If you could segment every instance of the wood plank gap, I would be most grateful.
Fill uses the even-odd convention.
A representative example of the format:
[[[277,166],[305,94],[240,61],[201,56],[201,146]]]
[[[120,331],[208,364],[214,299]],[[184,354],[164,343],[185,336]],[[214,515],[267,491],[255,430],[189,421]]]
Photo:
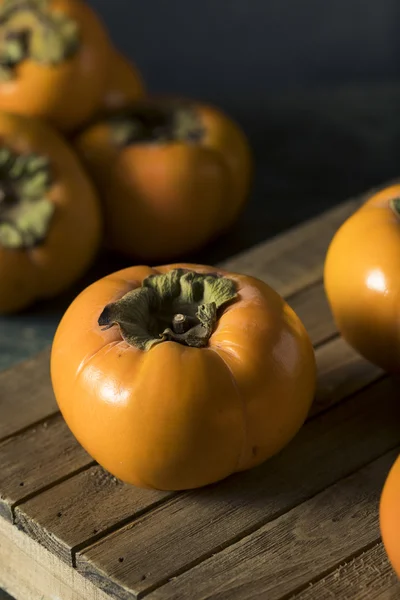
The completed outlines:
[[[327,344],[332,341],[340,337],[341,337],[339,333],[335,332],[325,337],[314,344],[313,343],[314,350],[316,350]]]
[[[5,442],[26,432],[30,429],[41,425],[47,421],[51,420],[60,415],[60,411],[56,411],[49,414],[40,419],[39,419],[32,423],[12,433],[0,438],[0,445]]]
[[[9,435],[7,435],[0,439],[0,447],[4,443],[14,438],[16,438],[24,434],[37,427],[46,423],[50,423],[60,416],[60,411],[56,411],[46,416],[16,431]]]
[[[284,296],[284,299],[288,302],[292,301],[294,299],[301,294],[313,289],[314,288],[320,286],[318,285],[323,285],[323,277],[319,277],[318,279],[307,284],[303,287],[294,291],[295,292],[289,293],[290,294]]]
[[[312,494],[301,502],[286,507],[280,511],[276,511],[273,516],[261,521],[241,532],[216,548],[214,548],[166,577],[150,586],[144,591],[140,591],[136,596],[137,600],[141,600],[153,592],[167,584],[170,580],[180,576],[186,573],[212,557],[216,556],[231,546],[246,539],[266,525],[273,522],[289,512],[302,506],[341,482],[358,473],[361,469],[357,467],[335,481],[335,483],[329,485]],[[377,539],[367,547],[359,550],[354,557],[351,555],[344,560],[339,561],[334,567],[329,569],[326,574],[321,573],[315,580],[323,579],[328,574],[334,571],[342,564],[349,561],[357,555],[361,554],[375,545],[380,540]],[[397,449],[400,451],[400,446],[397,443],[363,465],[362,469],[366,468],[370,465],[391,452]],[[307,583],[288,595],[284,596],[278,600],[286,600],[292,596],[303,591],[309,585],[314,582],[311,578]]]
[[[296,305],[296,299],[301,296],[305,293],[309,292],[321,286],[324,294],[325,294],[324,287],[324,283],[323,278],[319,278],[318,280],[312,283],[308,284],[302,288],[287,296],[283,298],[290,306],[292,302]],[[315,351],[316,350],[325,344],[326,344],[340,336],[340,334],[336,328],[335,322],[334,325],[336,330],[312,343]],[[294,309],[297,315],[296,306],[294,306]]]
[[[168,497],[168,499],[162,498],[158,501],[154,503],[149,507],[140,510],[135,513],[134,517],[130,516],[120,520],[97,534],[93,534],[92,537],[79,544],[74,545],[71,549],[71,559],[73,568],[76,568],[76,554],[86,547],[107,536],[113,533],[119,529],[134,522],[135,520],[156,509],[162,504],[164,505],[176,498],[177,493],[174,493],[172,497]],[[182,497],[184,493],[179,496]]]
[[[53,481],[47,485],[40,488],[29,494],[28,494],[11,505],[12,522],[15,526],[16,520],[15,509],[20,505],[47,491],[69,479],[89,469],[97,464],[95,461],[91,461],[91,462]]]
[[[130,525],[134,525],[136,521],[139,521],[142,517],[151,512],[155,512],[162,505],[163,509],[169,506],[168,505],[173,504],[177,501],[180,501],[186,497],[195,496],[198,490],[192,490],[185,492],[176,492],[172,497],[168,497],[167,500],[162,499],[151,507],[126,518],[114,524],[104,531],[100,532],[96,537],[98,539],[87,540],[74,546],[73,549],[72,559],[74,568],[76,568],[76,554],[89,547],[97,541],[105,539],[123,527]]]
[[[311,412],[303,426],[304,427],[306,423],[308,423],[321,416],[333,410],[338,404],[343,405],[350,401],[355,397],[361,393],[366,391],[370,388],[373,387],[383,380],[389,378],[388,374],[384,372],[380,375],[377,375],[374,379],[367,383],[363,384],[353,392],[350,393],[339,401],[339,403],[334,403],[329,405],[325,408],[319,409],[316,413]],[[311,409],[312,412],[312,406]]]

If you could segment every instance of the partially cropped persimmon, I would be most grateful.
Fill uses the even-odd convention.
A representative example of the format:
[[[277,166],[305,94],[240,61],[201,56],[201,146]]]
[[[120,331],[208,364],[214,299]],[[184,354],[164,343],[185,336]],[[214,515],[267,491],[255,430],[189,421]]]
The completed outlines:
[[[168,490],[177,490],[199,487],[260,464],[281,450],[295,435],[305,420],[314,397],[316,370],[313,348],[302,322],[281,296],[264,282],[251,277],[201,265],[177,264],[154,268],[139,266],[116,272],[92,284],[75,299],[62,318],[53,341],[51,357],[51,378],[56,399],[69,428],[90,455],[115,476],[136,486]]]
[[[251,156],[247,139],[238,125],[216,108],[195,102],[163,98],[138,101],[126,110],[93,124],[76,137],[75,146],[99,190],[104,209],[106,225],[106,242],[109,247],[135,259],[150,261],[176,258],[201,247],[227,229],[238,216],[247,198],[251,174]]]
[[[101,238],[101,214],[95,190],[81,166],[75,154],[61,137],[43,122],[30,118],[0,112],[0,313],[10,313],[23,309],[36,300],[51,297],[66,289],[85,272],[96,254]]]
[[[379,509],[379,515],[380,527],[383,544],[389,559],[398,577],[400,578],[400,456],[398,456],[387,475],[381,495]]]
[[[69,131],[83,123],[92,113],[104,93],[110,68],[111,52],[108,34],[97,16],[87,3],[82,0],[1,0],[0,5],[0,109],[16,113],[43,118],[61,130]]]
[[[400,307],[400,184],[395,184],[386,187],[371,195],[354,214],[350,216],[335,234],[329,246],[324,267],[324,283],[328,300],[339,331],[350,345],[365,358],[388,372],[400,372],[400,330],[398,326]]]
[[[96,107],[95,114],[101,116],[107,115],[125,108],[145,95],[145,86],[141,75],[136,65],[120,52],[114,49],[112,53],[110,64],[111,64],[105,89]]]

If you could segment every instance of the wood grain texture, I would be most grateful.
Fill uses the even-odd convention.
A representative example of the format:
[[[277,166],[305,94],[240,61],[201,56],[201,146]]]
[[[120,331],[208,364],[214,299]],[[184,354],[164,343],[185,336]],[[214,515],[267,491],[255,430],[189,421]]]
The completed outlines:
[[[0,441],[10,436],[32,424],[45,418],[57,412],[57,407],[50,383],[49,366],[50,349],[47,349],[31,359],[0,373]]]
[[[356,552],[379,540],[378,508],[380,493],[386,476],[398,453],[398,449],[389,453],[352,475],[337,483],[303,504],[290,511],[196,567],[192,571],[177,578],[150,596],[152,600],[176,600],[189,597],[193,600],[246,600],[265,597],[269,600],[279,600],[306,584],[319,574],[335,566]]]
[[[120,527],[169,498],[170,494],[140,490],[119,482],[96,466],[82,472],[52,487],[38,496],[20,504],[15,510],[16,525],[68,563],[73,564],[75,552],[99,539],[113,529]],[[372,366],[355,353],[342,339],[338,338],[317,350],[317,361],[319,368],[318,393],[311,414],[313,416],[342,399],[381,375],[380,370]]]
[[[250,275],[265,281],[281,294],[286,297],[317,281],[322,277],[324,260],[327,249],[332,238],[338,227],[365,201],[365,196],[344,203],[292,229],[287,233],[282,234],[269,241],[258,245],[222,263],[222,267],[229,270]]]
[[[339,336],[317,349],[316,353],[317,371],[317,390],[315,399],[310,412],[310,416],[314,416],[336,404],[384,375],[380,368],[365,360]]]
[[[59,414],[56,416],[0,444],[0,515],[9,520],[13,519],[13,507],[27,497],[33,494],[78,470],[83,468],[92,462],[89,456],[75,440]]]
[[[308,422],[285,450],[259,468],[229,479],[219,484],[185,495],[179,495],[161,507],[112,534],[77,555],[77,566],[80,571],[108,591],[112,588],[117,598],[133,598],[133,593],[144,594],[161,585],[170,578],[209,556],[316,494],[339,479],[348,475],[400,443],[398,391],[394,382],[387,378],[371,386],[344,403]]]
[[[329,339],[337,332],[337,328],[330,310],[324,290],[323,284],[320,282],[297,293],[288,300],[289,304],[297,314],[306,328],[312,342],[316,346]]]
[[[400,583],[388,560],[382,543],[378,542],[373,547],[346,563],[341,565],[336,569],[322,578],[310,584],[302,591],[292,596],[290,600],[331,600],[338,598],[349,600],[398,600],[400,596]]]
[[[122,483],[96,465],[59,484],[16,508],[15,513],[15,520],[17,527],[23,530],[66,562],[72,564],[74,551],[90,540],[95,540],[101,537],[110,529],[118,524],[122,525],[126,519],[131,519],[154,507],[173,494],[139,489]]]
[[[92,583],[64,564],[54,555],[47,551],[26,535],[17,530],[13,525],[0,518],[0,586],[6,589],[16,600],[112,600],[107,594],[95,587]]]

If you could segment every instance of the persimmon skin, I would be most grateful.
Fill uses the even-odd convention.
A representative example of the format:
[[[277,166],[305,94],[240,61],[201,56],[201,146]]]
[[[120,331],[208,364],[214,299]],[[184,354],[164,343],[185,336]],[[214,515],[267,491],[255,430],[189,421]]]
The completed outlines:
[[[223,230],[228,229],[237,218],[241,210],[249,188],[252,172],[251,151],[243,131],[223,112],[210,105],[202,104],[200,108],[200,117],[207,133],[203,144],[210,149],[218,149],[224,157],[229,172],[231,185],[226,197],[228,201],[224,203],[222,216]]]
[[[327,297],[340,333],[355,350],[368,360],[389,372],[400,372],[400,330],[397,325],[400,308],[400,219],[390,207],[390,202],[400,195],[400,184],[387,187],[370,197],[337,231],[330,244],[325,261],[324,272],[324,281]]]
[[[145,266],[132,267],[107,276],[88,287],[72,303],[61,320],[54,339],[51,356],[51,378],[56,399],[67,424],[77,439],[91,456],[116,477],[135,486],[166,490],[177,490],[195,488],[223,479],[233,473],[255,467],[282,449],[295,435],[305,420],[314,396],[316,375],[314,352],[308,336],[300,320],[282,298],[266,284],[253,278],[201,265],[175,264],[152,268]],[[123,341],[118,326],[102,331],[97,321],[105,305],[118,299],[132,289],[137,288],[146,277],[155,272],[164,273],[177,268],[193,270],[199,273],[217,272],[234,280],[238,289],[238,299],[224,310],[206,348],[193,348],[173,342],[163,342],[146,352],[136,348]]]
[[[398,577],[400,578],[400,457],[398,457],[391,468],[384,485],[380,501],[379,511],[380,527],[383,544],[389,559]]]
[[[133,102],[145,96],[145,87],[143,79],[137,67],[130,61],[119,51],[114,49],[111,56],[109,73],[106,86],[103,94],[100,99],[95,111],[95,115],[104,115],[109,114],[127,107]]]
[[[75,147],[97,186],[103,203],[106,226],[106,246],[138,261],[164,261],[175,260],[204,246],[228,229],[238,217],[247,199],[252,173],[252,161],[250,147],[244,134],[236,124],[218,109],[196,102],[193,106],[204,129],[204,136],[199,143],[176,142],[136,143],[120,148],[114,143],[110,125],[105,121],[98,122],[82,132],[75,139]]]
[[[41,121],[21,116],[0,112],[0,138],[5,146],[22,153],[36,153],[50,158],[51,166],[55,181],[47,195],[56,207],[46,238],[43,243],[29,249],[8,249],[0,246],[0,313],[14,313],[27,307],[36,300],[53,297],[66,289],[78,279],[87,269],[96,255],[101,241],[102,225],[101,211],[95,190],[80,164],[75,154],[57,132]]]
[[[76,53],[70,58],[55,66],[46,65],[27,59],[16,66],[14,76],[11,80],[0,82],[0,109],[18,114],[37,117],[47,121],[63,132],[72,131],[82,124],[93,112],[105,90],[110,67],[111,53],[110,42],[106,29],[90,6],[82,0],[51,0],[51,8],[58,10],[76,21],[80,28],[81,45]]]

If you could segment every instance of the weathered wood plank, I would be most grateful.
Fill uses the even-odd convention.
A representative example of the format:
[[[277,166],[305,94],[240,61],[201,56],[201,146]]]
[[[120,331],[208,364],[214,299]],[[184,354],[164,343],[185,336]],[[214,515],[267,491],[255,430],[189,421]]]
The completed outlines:
[[[149,597],[153,600],[169,600],[189,597],[193,600],[208,598],[215,600],[236,600],[263,597],[273,600],[280,600],[325,571],[379,540],[378,506],[381,489],[390,467],[398,454],[398,450],[388,453],[354,474],[335,484],[313,498],[214,556],[192,570],[170,582]]]
[[[4,588],[18,600],[112,600],[110,596],[97,588],[73,569],[68,567],[57,558],[6,521],[0,518],[0,587]]]
[[[269,241],[258,245],[220,264],[226,269],[251,275],[267,282],[281,294],[286,297],[317,281],[322,277],[324,258],[331,239],[338,228],[360,205],[366,198],[360,197],[342,204],[312,219]]]
[[[110,529],[119,527],[168,498],[168,494],[139,490],[115,481],[97,466],[76,475],[20,505],[15,510],[16,525],[64,560],[72,564],[75,551],[91,543],[105,535]],[[380,370],[372,366],[355,353],[342,339],[338,338],[317,350],[317,362],[319,366],[319,378],[317,398],[311,414],[313,416],[369,383],[381,375]],[[90,508],[96,504],[96,512]]]
[[[384,375],[381,369],[365,360],[339,336],[326,344],[318,348],[316,352],[316,358],[318,375],[316,396],[309,415],[314,416],[336,404]]]
[[[324,577],[308,585],[306,589],[292,596],[290,600],[331,600],[335,598],[350,600],[398,600],[400,596],[400,583],[388,560],[382,543],[379,542],[370,549],[346,563],[341,565],[335,570]]]
[[[58,415],[0,444],[0,515],[9,520],[13,518],[12,512],[15,505],[27,497],[82,468],[94,462],[75,440],[59,414]]]
[[[57,412],[57,407],[51,387],[49,372],[49,359],[50,351],[47,349],[31,359],[0,373],[0,440],[10,436],[32,424],[45,418]]]
[[[385,378],[333,409],[309,421],[285,450],[260,468],[191,494],[177,496],[148,515],[141,518],[105,538],[77,555],[77,569],[108,591],[112,582],[114,586],[113,591],[118,598],[132,598],[135,594],[144,594],[161,585],[171,577],[256,529],[326,488],[400,443],[398,390],[391,379]]]
[[[380,593],[376,593],[378,594],[374,597],[369,598],[368,596],[364,599],[367,600],[399,600],[400,596],[400,585],[398,580],[397,583],[393,584],[390,588],[385,589]]]
[[[329,307],[322,283],[320,282],[297,293],[288,300],[289,304],[297,314],[302,321],[307,330],[311,340],[315,347],[320,344],[333,336],[337,331],[330,308]]]
[[[173,494],[146,490],[141,490],[122,483],[96,465],[59,484],[16,508],[15,513],[15,521],[18,528],[23,530],[67,563],[72,564],[74,551],[90,539],[94,541],[104,535],[117,524],[122,525],[127,519],[131,519],[155,506]]]

